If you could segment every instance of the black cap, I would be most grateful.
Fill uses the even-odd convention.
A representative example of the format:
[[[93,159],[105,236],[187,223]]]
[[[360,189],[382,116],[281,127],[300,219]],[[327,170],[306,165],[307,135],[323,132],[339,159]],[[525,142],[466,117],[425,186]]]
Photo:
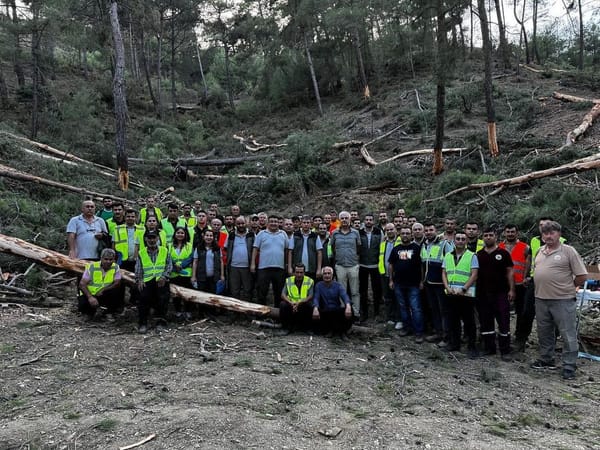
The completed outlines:
[[[155,231],[146,231],[145,235],[144,236],[145,238],[154,237],[158,238],[158,233]]]

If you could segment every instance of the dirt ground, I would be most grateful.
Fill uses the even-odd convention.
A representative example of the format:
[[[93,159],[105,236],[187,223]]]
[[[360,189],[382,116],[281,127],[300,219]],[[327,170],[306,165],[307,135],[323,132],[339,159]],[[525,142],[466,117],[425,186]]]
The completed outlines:
[[[70,306],[50,309],[3,309],[0,318],[0,449],[114,449],[141,441],[154,433],[156,437],[139,448],[148,449],[232,448],[289,449],[337,448],[344,449],[404,448],[449,449],[521,449],[526,448],[579,449],[600,448],[600,425],[597,419],[600,401],[600,364],[581,359],[576,380],[563,382],[558,371],[533,371],[528,364],[536,356],[534,344],[517,360],[505,363],[495,356],[469,360],[464,353],[446,354],[431,344],[415,344],[410,337],[401,338],[381,324],[370,325],[379,332],[372,336],[353,334],[348,341],[304,334],[281,336],[274,330],[255,328],[248,319],[219,315],[186,325],[172,325],[167,332],[138,335],[133,311],[115,323],[84,321]]]

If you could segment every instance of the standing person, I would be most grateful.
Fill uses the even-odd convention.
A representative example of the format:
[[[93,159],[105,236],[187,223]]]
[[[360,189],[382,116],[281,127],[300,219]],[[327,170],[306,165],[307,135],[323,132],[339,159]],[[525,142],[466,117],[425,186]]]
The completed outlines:
[[[534,308],[525,309],[525,298],[526,288],[524,284],[526,274],[528,274],[531,266],[531,258],[529,246],[518,238],[519,232],[518,227],[513,224],[507,224],[504,228],[504,234],[505,240],[499,244],[499,247],[505,249],[510,253],[513,264],[513,276],[515,288],[514,308],[516,313],[515,344],[517,351],[524,352],[527,339],[531,331],[531,326],[534,316]],[[525,315],[530,314],[530,318]]]
[[[266,305],[269,288],[272,285],[274,301],[274,306],[278,308],[280,301],[280,296],[285,280],[285,269],[289,240],[285,232],[279,229],[278,219],[275,215],[268,218],[268,229],[259,232],[254,241],[250,270],[253,273],[257,273],[257,280],[256,280],[258,303]],[[256,264],[258,259],[258,271]]]
[[[140,249],[135,266],[135,278],[140,294],[138,305],[138,332],[144,334],[148,329],[148,318],[151,308],[155,310],[156,324],[156,332],[162,332],[167,323],[166,318],[170,296],[169,280],[172,269],[172,262],[166,247],[158,245],[158,234],[155,230],[145,231],[144,237],[145,245]]]
[[[208,216],[205,210],[199,209],[196,213],[196,225],[190,230],[190,236],[192,240],[194,248],[197,247],[201,240],[203,234],[205,230],[210,229],[208,221]]]
[[[255,237],[254,232],[247,230],[246,217],[239,215],[235,220],[235,232],[229,233],[227,244],[227,276],[229,292],[232,297],[251,302],[253,289],[253,279],[250,271],[250,267],[253,245]]]
[[[86,314],[91,320],[95,317],[99,307],[106,307],[106,317],[109,321],[113,319],[113,314],[118,311],[119,301],[118,297],[121,278],[121,273],[118,266],[115,261],[115,251],[107,248],[102,251],[100,261],[92,262],[85,266],[85,270],[79,283],[80,295],[78,299],[78,308],[81,313]]]
[[[204,230],[201,241],[194,250],[191,280],[193,287],[205,292],[213,293],[217,293],[217,281],[225,282],[225,277],[224,266],[220,248],[215,239],[215,234],[213,230]]]
[[[467,248],[474,253],[476,253],[484,247],[484,241],[479,238],[479,225],[475,222],[470,221],[465,224],[465,233],[467,237]]]
[[[125,211],[124,206],[122,202],[118,201],[112,203],[112,217],[105,220],[107,227],[108,233],[111,237],[116,227],[125,223]]]
[[[106,224],[102,218],[95,216],[95,203],[91,200],[82,201],[81,214],[70,219],[67,225],[66,232],[70,258],[74,258],[97,261],[99,257],[100,242],[108,236]]]
[[[449,340],[448,351],[459,351],[461,344],[461,320],[464,327],[464,331],[467,338],[467,346],[470,357],[475,358],[479,356],[476,346],[476,330],[474,314],[475,292],[475,287],[478,271],[478,263],[477,256],[466,248],[466,235],[462,232],[457,232],[454,237],[455,246],[453,251],[445,255],[442,265],[442,278],[445,289],[449,314]]]
[[[430,308],[433,328],[433,333],[425,338],[429,342],[437,342],[440,347],[447,347],[449,336],[449,315],[447,298],[444,292],[444,286],[442,276],[442,264],[446,254],[452,252],[454,246],[448,241],[441,239],[437,234],[436,226],[431,222],[425,224],[424,229],[425,240],[421,248],[421,255],[425,294]]]
[[[535,260],[535,298],[537,329],[539,345],[539,358],[530,366],[535,369],[555,369],[554,361],[556,340],[555,329],[557,327],[563,340],[562,363],[562,377],[566,380],[573,379],[575,375],[578,352],[578,342],[576,326],[576,287],[582,285],[587,277],[587,270],[578,252],[571,246],[561,243],[561,225],[554,221],[548,221],[541,226],[541,232],[544,244],[537,253]]]
[[[385,227],[388,222],[388,217],[387,212],[384,211],[380,211],[378,215],[378,223],[377,227],[383,232],[381,233],[385,233]]]
[[[392,251],[401,241],[397,236],[396,230],[393,223],[387,223],[384,227],[384,238],[380,244],[379,255],[378,270],[381,276],[382,294],[385,310],[385,318],[388,324],[395,327],[399,331],[403,326],[400,316],[398,312],[398,308],[393,288],[390,287],[390,274],[388,261]]]
[[[103,207],[103,209],[97,212],[96,215],[97,216],[106,221],[112,217],[113,217],[113,201],[110,197],[106,197],[102,199]]]
[[[332,250],[330,244],[330,238],[328,230],[329,228],[328,224],[322,221],[317,227],[317,233],[322,244],[322,267],[328,266],[332,266]]]
[[[340,225],[331,235],[331,239],[330,243],[338,281],[345,287],[349,286],[350,293],[354,310],[355,321],[360,321],[361,312],[360,307],[359,280],[359,256],[361,241],[358,231],[350,227],[350,215],[346,210],[339,213]]]
[[[172,241],[169,247],[169,255],[172,261],[173,269],[170,275],[170,282],[176,285],[191,289],[192,285],[191,281],[193,260],[193,248],[187,227],[183,226],[177,226],[174,231]],[[181,319],[191,320],[192,305],[187,301],[183,306],[181,298],[175,297],[173,300],[176,318]]]
[[[362,320],[367,320],[369,313],[369,299],[368,295],[369,287],[369,278],[371,282],[371,288],[373,295],[373,307],[375,316],[379,316],[382,302],[382,291],[380,271],[378,265],[379,261],[380,245],[383,239],[381,230],[375,227],[373,214],[366,214],[363,219],[365,227],[358,232],[361,240],[359,260],[359,287],[362,316]]]
[[[344,287],[338,282],[333,280],[333,268],[329,266],[324,266],[322,270],[323,280],[317,283],[315,290],[313,301],[313,313],[312,317],[318,329],[323,333],[330,333],[342,336],[349,330],[352,324],[352,312],[351,301]]]
[[[166,237],[166,233],[160,229],[156,216],[151,215],[147,217],[145,224],[145,232],[152,231],[158,236],[157,245],[161,247],[167,248],[168,243]],[[145,244],[144,234],[136,234],[135,249],[135,254],[138,255],[141,249],[144,248]]]
[[[542,228],[545,224],[553,221],[552,217],[541,217],[538,222],[539,235],[532,238],[530,244],[530,265],[529,270],[524,281],[524,285],[526,289],[522,315],[521,327],[517,336],[519,340],[519,350],[525,351],[527,341],[532,330],[533,322],[535,318],[536,311],[535,292],[535,262],[538,252],[545,243],[542,234]],[[565,243],[566,239],[560,235],[560,243]]]
[[[502,360],[510,361],[510,302],[514,301],[515,291],[513,272],[513,263],[509,253],[497,245],[497,238],[495,230],[487,227],[483,232],[484,248],[477,252],[479,267],[476,285],[477,289],[476,305],[480,323],[480,331],[484,348],[484,355],[496,355],[496,330],[494,320],[498,325],[498,345]]]
[[[172,241],[174,232],[177,227],[186,227],[186,222],[179,217],[179,206],[175,203],[169,203],[167,207],[167,216],[160,221],[162,230],[165,232],[166,241],[169,245]]]
[[[421,269],[420,246],[412,241],[412,230],[406,225],[400,229],[400,237],[401,241],[392,251],[389,257],[388,262],[390,277],[389,286],[394,292],[404,327],[400,332],[401,337],[414,332],[416,343],[423,343],[424,324],[420,300],[420,289],[422,285]]]
[[[187,203],[182,206],[182,214],[179,219],[184,221],[186,227],[191,228],[195,227],[197,222],[195,215],[193,215],[193,212],[191,204]]]
[[[230,208],[231,215],[232,215],[234,219],[237,219],[241,214],[241,209],[239,205],[232,205]]]
[[[454,242],[454,237],[456,234],[457,222],[454,217],[448,216],[444,222],[444,232],[439,235],[440,240],[445,240],[450,242]]]
[[[322,256],[323,250],[321,241],[317,234],[311,230],[312,219],[306,215],[301,219],[300,231],[293,233],[293,244],[290,249],[292,256],[291,263],[296,271],[296,264],[301,263],[305,266],[305,275],[314,280],[321,277]]]
[[[420,247],[425,241],[424,228],[423,224],[419,223],[420,222],[416,222],[411,226],[413,242],[417,243]]]
[[[116,260],[121,269],[133,272],[135,271],[135,265],[137,257],[135,243],[137,238],[143,240],[143,235],[145,231],[144,227],[140,225],[136,225],[137,219],[137,215],[136,211],[132,209],[128,209],[125,213],[125,222],[115,227],[111,236],[112,246],[116,253]],[[138,292],[135,286],[129,287],[130,297],[129,301],[132,305],[137,303]],[[119,301],[120,305],[124,305],[125,286],[121,285],[119,289]]]
[[[335,210],[331,210],[328,216],[326,213],[325,217],[326,219],[329,215],[329,231],[330,235],[337,229],[341,226],[341,221],[342,220],[338,219],[338,215],[336,211]]]
[[[294,266],[294,275],[287,278],[281,293],[280,312],[280,320],[284,328],[289,332],[296,330],[294,329],[306,330],[310,327],[312,314],[312,304],[314,283],[313,279],[305,275],[304,263],[296,263]]]
[[[153,196],[148,196],[146,200],[146,206],[140,209],[139,219],[141,224],[145,224],[148,217],[152,215],[156,217],[158,223],[162,222],[163,216],[162,211],[156,205],[156,198]]]

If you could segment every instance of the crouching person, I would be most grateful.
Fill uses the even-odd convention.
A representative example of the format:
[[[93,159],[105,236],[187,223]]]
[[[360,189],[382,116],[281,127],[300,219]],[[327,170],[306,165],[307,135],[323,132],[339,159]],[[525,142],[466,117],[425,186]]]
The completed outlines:
[[[352,324],[352,312],[351,301],[344,287],[338,282],[333,280],[333,267],[325,266],[322,270],[322,276],[323,280],[316,285],[313,303],[313,310],[312,317],[317,329],[326,334],[339,335],[343,337],[350,328]]]
[[[105,248],[101,253],[101,257],[100,261],[93,262],[87,265],[79,284],[80,292],[78,299],[78,307],[80,312],[86,315],[91,319],[97,316],[98,308],[106,308],[106,317],[109,321],[113,319],[113,315],[117,310],[119,306],[119,299],[120,291],[118,288],[121,281],[121,273],[118,266],[115,262],[116,253],[113,249]]]
[[[166,324],[166,316],[170,297],[169,278],[172,271],[172,261],[166,247],[158,245],[158,235],[156,231],[147,231],[144,235],[145,247],[140,249],[135,268],[135,275],[136,283],[140,292],[140,297],[138,306],[139,320],[139,333],[146,333],[148,328],[148,318],[151,308],[154,309],[157,332],[163,331]]]
[[[281,302],[279,306],[280,321],[285,329],[289,332],[299,329],[306,330],[310,328],[311,320],[312,305],[314,281],[309,277],[305,275],[305,266],[301,263],[297,263],[294,268],[294,276],[287,278],[281,294]]]

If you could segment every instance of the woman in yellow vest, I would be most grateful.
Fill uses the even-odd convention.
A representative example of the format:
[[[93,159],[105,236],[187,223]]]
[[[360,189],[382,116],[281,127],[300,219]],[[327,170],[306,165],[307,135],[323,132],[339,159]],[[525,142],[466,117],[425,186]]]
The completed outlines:
[[[80,292],[78,299],[78,306],[81,313],[86,314],[91,320],[95,317],[99,307],[106,307],[106,318],[111,320],[118,307],[118,298],[119,290],[117,289],[120,284],[121,278],[119,267],[115,262],[116,252],[112,249],[107,248],[102,250],[100,261],[96,261],[87,265],[79,284]]]
[[[193,248],[187,227],[179,226],[175,228],[171,245],[169,247],[169,253],[171,257],[173,268],[170,277],[171,283],[180,286],[188,288],[192,288],[191,280],[193,259]],[[181,298],[175,297],[173,301],[176,314],[176,318],[180,320],[184,318],[189,321],[192,317],[192,304],[188,302],[185,303],[185,308],[183,308]],[[183,309],[186,309],[184,314]]]

